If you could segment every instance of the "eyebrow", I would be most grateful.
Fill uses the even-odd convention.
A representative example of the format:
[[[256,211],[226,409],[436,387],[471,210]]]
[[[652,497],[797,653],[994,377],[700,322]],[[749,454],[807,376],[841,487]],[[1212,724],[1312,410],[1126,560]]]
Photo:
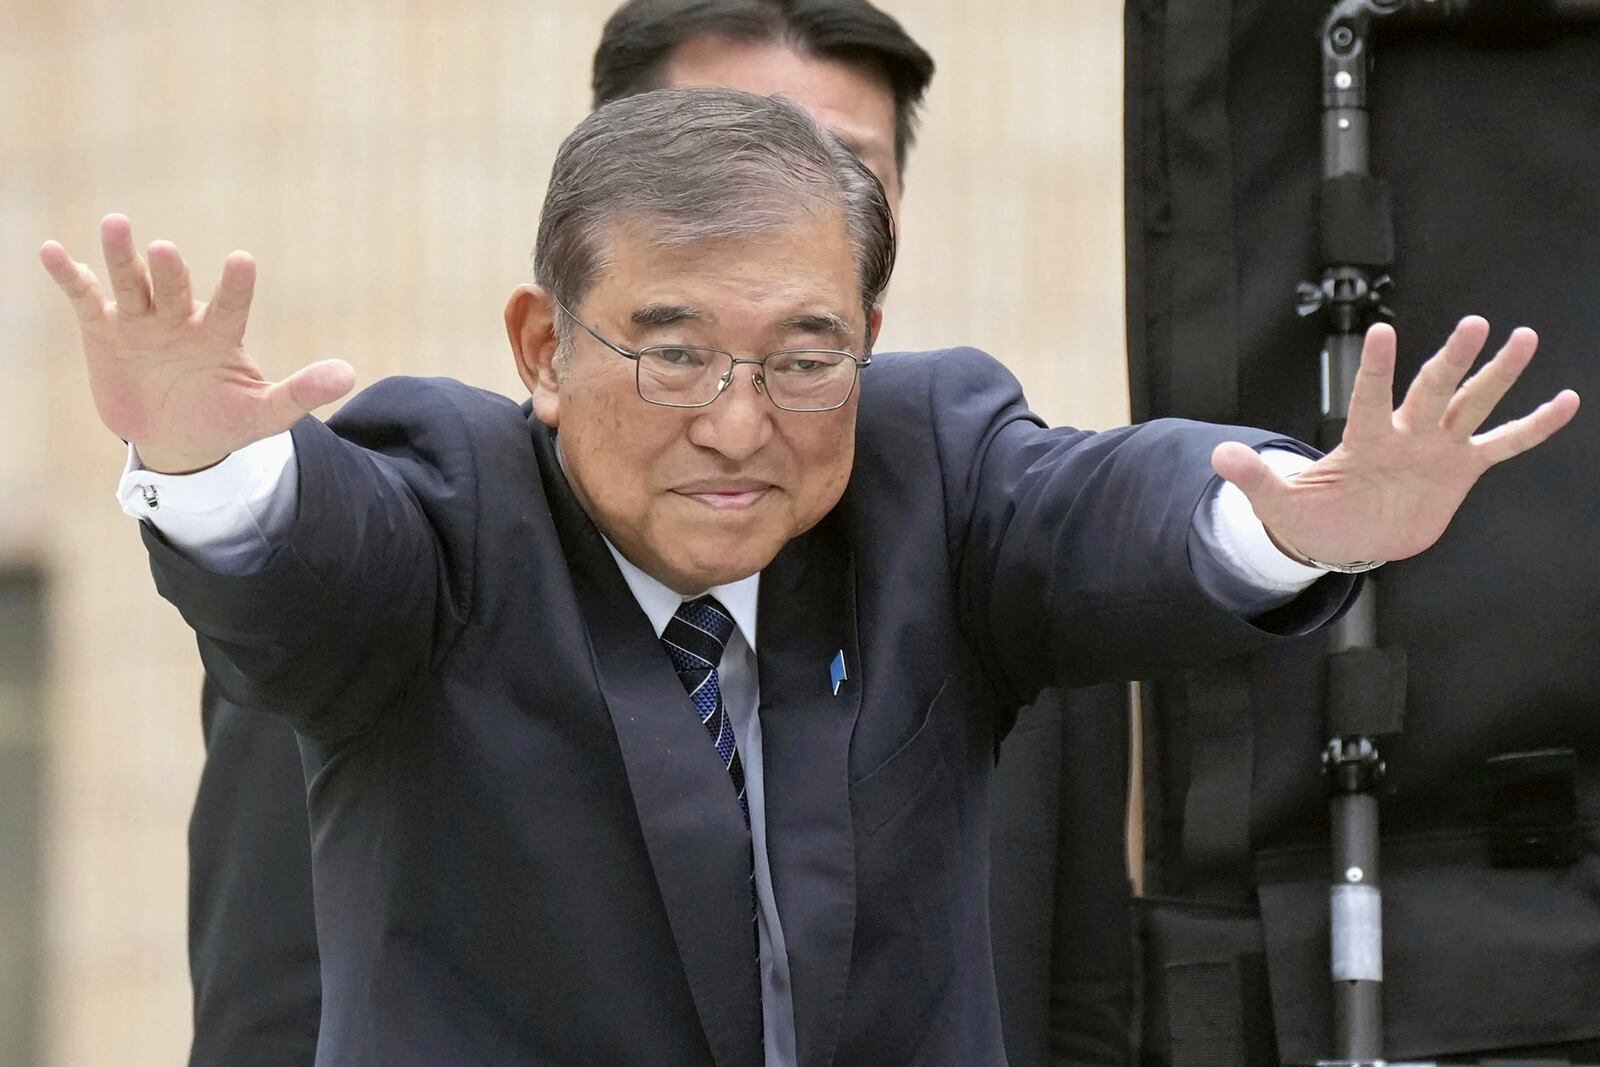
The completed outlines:
[[[846,338],[852,336],[854,332],[848,322],[838,315],[830,313],[821,314],[801,314],[786,319],[779,325],[785,333],[793,332],[828,335],[840,338]]]
[[[649,304],[632,312],[631,320],[634,325],[642,327],[657,327],[673,325],[688,321],[698,321],[706,318],[705,314],[693,307],[685,305]]]
[[[639,308],[631,314],[631,323],[642,328],[654,328],[677,325],[686,322],[712,321],[712,316],[690,305],[652,303]],[[779,323],[779,328],[785,333],[815,334],[847,339],[855,334],[848,321],[835,313],[819,313],[804,313],[788,317]]]

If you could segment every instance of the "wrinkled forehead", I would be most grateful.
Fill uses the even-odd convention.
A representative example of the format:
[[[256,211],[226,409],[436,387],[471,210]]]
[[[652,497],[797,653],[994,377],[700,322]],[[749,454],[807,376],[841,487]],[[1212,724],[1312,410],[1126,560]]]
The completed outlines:
[[[840,208],[824,205],[776,214],[763,226],[748,218],[730,229],[685,230],[657,217],[630,214],[613,220],[596,235],[596,268],[582,304],[642,327],[689,321],[711,324],[743,314],[765,313],[778,322],[809,316],[845,323],[853,334],[864,328],[866,299],[848,227]]]

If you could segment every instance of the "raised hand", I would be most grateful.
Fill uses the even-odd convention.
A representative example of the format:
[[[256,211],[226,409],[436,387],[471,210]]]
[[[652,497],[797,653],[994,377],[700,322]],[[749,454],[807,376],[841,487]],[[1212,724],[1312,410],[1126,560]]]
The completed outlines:
[[[148,265],[135,248],[128,219],[112,214],[101,223],[102,246],[115,301],[107,300],[93,271],[52,240],[41,247],[41,262],[68,297],[78,317],[93,398],[102,421],[113,433],[135,445],[145,466],[160,472],[182,473],[210,467],[238,448],[284,431],[305,414],[346,394],[354,384],[354,371],[341,359],[313,363],[278,383],[267,382],[242,345],[255,282],[255,263],[246,252],[230,254],[211,301],[203,304],[193,299],[188,267],[172,244],[158,241],[148,248]]]
[[[1392,404],[1396,343],[1393,329],[1381,324],[1368,331],[1341,445],[1313,466],[1290,478],[1279,477],[1251,448],[1235,442],[1217,447],[1211,459],[1216,472],[1242,489],[1274,540],[1291,555],[1332,563],[1399,560],[1423,551],[1440,537],[1468,492],[1487,469],[1542,443],[1572,420],[1580,404],[1576,392],[1565,390],[1530,414],[1479,435],[1478,429],[1532,360],[1539,339],[1531,329],[1517,329],[1496,356],[1462,384],[1487,339],[1490,325],[1480,317],[1462,319],[1444,347],[1421,368],[1398,410]]]

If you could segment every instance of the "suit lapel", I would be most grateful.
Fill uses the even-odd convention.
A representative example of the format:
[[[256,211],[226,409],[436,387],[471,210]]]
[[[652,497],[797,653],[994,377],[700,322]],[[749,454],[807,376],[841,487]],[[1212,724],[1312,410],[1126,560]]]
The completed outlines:
[[[855,586],[852,558],[834,520],[828,520],[788,545],[762,574],[759,599],[760,632],[758,658],[767,848],[791,972],[798,1059],[802,1067],[821,1067],[831,1062],[837,1042],[852,948],[855,914],[855,853],[848,778],[849,750],[860,702],[860,663],[856,631]],[[842,651],[849,677],[834,695],[828,666]]]
[[[728,778],[667,657],[599,534],[568,489],[548,433],[536,424],[531,428],[549,499],[587,628],[600,692],[613,722],[646,845],[688,983],[715,1061],[721,1067],[743,1067],[763,1061],[762,1014],[750,884],[750,837]]]

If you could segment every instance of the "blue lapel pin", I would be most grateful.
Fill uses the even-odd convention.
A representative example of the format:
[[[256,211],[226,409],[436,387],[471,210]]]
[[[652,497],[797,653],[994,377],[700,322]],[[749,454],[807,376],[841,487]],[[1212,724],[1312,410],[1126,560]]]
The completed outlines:
[[[837,696],[844,681],[848,679],[848,675],[845,664],[844,654],[841,648],[836,654],[830,665],[830,674],[833,695]]]

